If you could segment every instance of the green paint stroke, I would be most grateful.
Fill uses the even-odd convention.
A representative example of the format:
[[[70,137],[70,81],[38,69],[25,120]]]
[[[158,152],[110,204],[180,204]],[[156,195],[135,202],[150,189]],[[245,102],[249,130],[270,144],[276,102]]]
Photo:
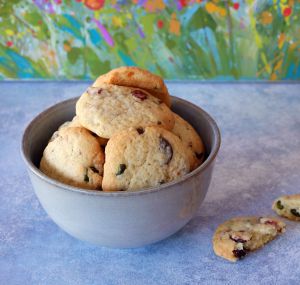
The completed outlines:
[[[96,0],[76,1],[40,0],[26,1],[14,0],[6,1],[0,0],[0,80],[11,78],[68,79],[94,79],[99,75],[115,67],[125,65],[136,65],[161,75],[166,79],[237,80],[300,80],[300,1],[256,1],[252,0],[212,1],[138,1],[138,5],[130,1],[112,1]]]

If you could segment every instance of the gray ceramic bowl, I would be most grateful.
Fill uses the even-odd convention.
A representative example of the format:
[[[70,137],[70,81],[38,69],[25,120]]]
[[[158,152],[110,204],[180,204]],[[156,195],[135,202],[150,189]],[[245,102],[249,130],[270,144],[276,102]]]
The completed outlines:
[[[79,239],[103,246],[122,248],[141,247],[162,240],[179,230],[192,218],[203,201],[207,192],[211,179],[214,164],[220,145],[220,135],[218,127],[212,118],[200,108],[182,99],[172,97],[172,109],[192,124],[201,136],[204,142],[207,152],[206,162],[192,172],[175,181],[164,184],[159,187],[142,190],[135,192],[105,192],[81,189],[63,184],[52,179],[43,174],[38,168],[42,153],[53,132],[64,122],[74,117],[76,98],[68,100],[55,105],[46,110],[33,119],[24,132],[22,144],[22,154],[27,167],[34,190],[42,206],[55,223],[68,233]]]

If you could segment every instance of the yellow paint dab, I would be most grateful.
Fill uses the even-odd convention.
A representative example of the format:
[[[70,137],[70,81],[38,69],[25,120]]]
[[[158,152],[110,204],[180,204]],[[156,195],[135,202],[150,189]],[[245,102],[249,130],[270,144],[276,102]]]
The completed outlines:
[[[156,1],[156,5],[157,9],[161,10],[165,9],[165,4],[163,0],[156,0],[155,3]]]
[[[289,49],[289,53],[290,52],[294,50],[297,46],[297,43],[293,43],[291,44],[290,45],[288,51]]]
[[[169,28],[169,32],[174,34],[176,35],[180,35],[180,30],[181,26],[180,23],[176,17],[176,15],[174,12],[171,16],[170,26]]]
[[[272,73],[270,77],[271,80],[274,81],[277,79],[277,75],[274,73]]]
[[[165,9],[165,4],[163,0],[148,0],[144,5],[145,9],[149,12],[154,12],[158,10],[162,10]]]
[[[278,47],[280,50],[283,46],[285,39],[285,34],[283,33],[281,33],[278,38]]]
[[[262,24],[265,25],[271,24],[273,20],[273,16],[271,12],[267,11],[265,11],[261,14],[261,18],[260,19]]]
[[[212,13],[217,12],[219,8],[214,3],[210,2],[208,2],[205,6],[206,9],[208,13]]]
[[[271,69],[270,65],[267,60],[266,55],[263,53],[261,53],[261,58],[265,66],[266,67],[264,67],[267,72],[270,73],[271,73]]]
[[[225,17],[227,13],[227,12],[225,8],[220,8],[222,7],[218,8],[218,12],[220,16]]]
[[[5,31],[6,35],[11,36],[13,36],[14,35],[14,31],[10,29],[6,29]]]
[[[112,22],[114,26],[119,27],[123,27],[123,24],[122,19],[116,16],[113,16],[112,18]]]
[[[63,47],[66,52],[70,52],[72,48],[71,47],[68,43],[64,43],[63,46]]]
[[[55,52],[54,50],[50,50],[49,53],[48,53],[51,58],[55,58],[56,53]]]
[[[283,59],[282,59],[280,60],[276,63],[276,64],[274,68],[274,71],[276,71],[280,69],[283,63]]]

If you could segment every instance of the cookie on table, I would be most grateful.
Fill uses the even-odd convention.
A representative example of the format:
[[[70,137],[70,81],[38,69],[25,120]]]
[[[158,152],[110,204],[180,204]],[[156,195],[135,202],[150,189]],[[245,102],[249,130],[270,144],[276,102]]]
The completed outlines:
[[[165,104],[155,97],[145,91],[140,89],[114,85],[105,83],[96,88],[94,87],[89,87],[87,91],[81,96],[76,105],[76,113],[79,118],[80,123],[86,128],[95,133],[99,136],[105,138],[109,138],[116,133],[131,127],[136,128],[157,125],[170,130],[174,127],[174,117],[172,112]]]
[[[250,252],[256,250],[275,238],[277,236],[285,231],[285,224],[278,219],[271,217],[238,217],[227,221],[219,226],[216,231],[213,238],[213,247],[215,254],[230,261],[236,261],[240,259]]]
[[[58,134],[57,132],[62,130],[66,128],[73,127],[84,127],[80,124],[78,116],[74,116],[72,120],[73,121],[68,121],[61,125],[58,129],[58,131],[53,134],[52,138],[56,136]],[[103,138],[98,136],[92,132],[91,133],[98,141],[101,146],[106,146],[108,139]]]
[[[62,129],[50,140],[43,153],[43,156],[40,163],[40,170],[48,176],[66,184],[87,189],[101,189],[102,179],[103,174],[104,154],[100,145],[95,137],[87,130],[81,127],[69,127]]]
[[[162,100],[169,108],[171,104],[170,96],[167,88],[163,80],[160,76],[154,74],[146,70],[136,67],[125,66],[114,69],[107,73],[98,77],[96,81],[93,84],[94,87],[101,87],[101,83],[106,83],[123,86],[139,88],[145,90],[155,97],[160,98],[158,99]]]
[[[199,166],[203,161],[205,156],[205,150],[204,145],[201,138],[200,137],[193,127],[186,121],[178,115],[175,113],[173,113],[175,119],[175,123],[172,132],[178,136],[186,146],[188,150],[188,153],[190,158],[191,170],[193,170]]]
[[[105,152],[104,176],[102,186],[104,191],[134,191],[149,187],[160,185],[178,178],[186,174],[190,171],[190,167],[189,158],[187,154],[186,148],[179,138],[171,132],[159,127],[148,127],[142,128],[132,129],[118,133],[110,139],[106,147]]]
[[[272,209],[279,215],[294,221],[300,221],[300,194],[296,194],[292,195],[288,195],[282,196],[276,199],[273,204]]]

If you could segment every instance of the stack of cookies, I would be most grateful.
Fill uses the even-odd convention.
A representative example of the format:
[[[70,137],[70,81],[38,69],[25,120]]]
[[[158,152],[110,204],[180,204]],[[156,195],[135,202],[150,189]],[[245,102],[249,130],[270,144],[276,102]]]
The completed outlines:
[[[99,77],[82,95],[76,103],[76,115],[71,122],[64,123],[53,135],[44,151],[40,164],[40,169],[48,176],[66,184],[87,189],[110,191],[135,191],[146,188],[157,186],[176,179],[197,168],[204,161],[204,146],[200,137],[190,124],[170,109],[170,96],[162,78],[147,71],[136,67],[121,67]]]

